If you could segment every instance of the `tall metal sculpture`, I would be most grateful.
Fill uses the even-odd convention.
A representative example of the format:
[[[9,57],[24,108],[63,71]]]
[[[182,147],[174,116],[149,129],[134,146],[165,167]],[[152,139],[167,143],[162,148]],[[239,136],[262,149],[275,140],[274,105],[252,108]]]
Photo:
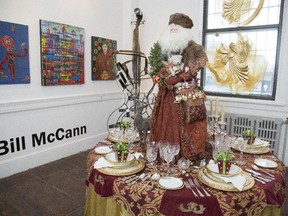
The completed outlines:
[[[154,84],[147,94],[141,97],[140,92],[141,79],[145,79],[143,77],[148,74],[148,60],[145,55],[145,54],[140,51],[139,36],[139,26],[144,23],[143,18],[143,14],[139,8],[135,8],[134,12],[136,16],[136,21],[132,21],[131,24],[135,24],[135,28],[133,32],[133,50],[117,50],[112,53],[112,55],[126,55],[131,56],[131,60],[121,63],[119,62],[116,64],[117,68],[116,80],[122,90],[124,94],[124,100],[123,104],[111,113],[108,119],[107,123],[108,129],[117,126],[122,121],[126,118],[132,119],[134,126],[138,129],[141,143],[145,140],[149,129],[149,121],[150,115],[149,110],[152,110],[152,105],[154,102],[155,95],[151,100],[150,96],[152,92],[155,85]],[[109,121],[113,114],[118,114],[118,117],[114,123],[110,124]],[[127,64],[132,64],[132,76],[130,75]],[[141,63],[144,59],[144,68]]]

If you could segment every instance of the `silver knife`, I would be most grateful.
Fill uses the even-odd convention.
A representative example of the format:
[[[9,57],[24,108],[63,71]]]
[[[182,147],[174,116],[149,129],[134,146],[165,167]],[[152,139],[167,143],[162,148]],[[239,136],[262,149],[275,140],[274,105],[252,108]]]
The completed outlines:
[[[260,176],[266,179],[273,180],[275,180],[275,178],[270,176],[268,176],[264,174],[262,174],[253,170],[248,169],[244,169],[247,171],[254,174],[255,175]]]
[[[255,178],[257,178],[263,181],[268,182],[272,181],[273,180],[264,177],[259,173],[256,172],[248,169],[244,169],[247,171],[253,174],[251,175]]]

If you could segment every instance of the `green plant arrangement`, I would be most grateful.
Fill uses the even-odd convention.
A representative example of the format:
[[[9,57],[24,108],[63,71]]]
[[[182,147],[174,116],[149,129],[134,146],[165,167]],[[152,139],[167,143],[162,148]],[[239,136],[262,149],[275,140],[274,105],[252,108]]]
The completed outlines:
[[[149,70],[149,74],[151,77],[154,83],[156,83],[161,84],[163,81],[159,74],[160,71],[163,66],[164,56],[163,56],[161,48],[158,42],[154,43],[151,49],[148,57],[148,61],[150,66]]]
[[[219,173],[224,174],[228,174],[230,170],[231,164],[233,157],[232,153],[228,151],[219,151],[216,156],[216,161],[215,161],[218,165]]]
[[[256,133],[252,130],[244,130],[242,133],[243,138],[246,140],[247,140],[247,144],[248,144],[252,145],[254,142],[256,137]]]
[[[120,162],[126,162],[127,157],[129,152],[128,149],[128,143],[126,142],[120,142],[122,141],[115,143],[115,147],[116,157],[119,163]]]
[[[119,123],[120,129],[122,129],[124,133],[125,131],[129,126],[130,128],[131,123],[127,121],[122,121]]]

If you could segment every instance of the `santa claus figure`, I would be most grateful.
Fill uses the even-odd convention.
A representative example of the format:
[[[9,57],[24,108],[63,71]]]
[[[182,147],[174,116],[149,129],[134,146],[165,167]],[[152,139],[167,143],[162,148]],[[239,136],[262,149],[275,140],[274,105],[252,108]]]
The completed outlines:
[[[171,14],[168,27],[163,31],[158,41],[160,45],[163,55],[165,55],[166,59],[168,59],[173,55],[177,54],[181,54],[183,51],[187,46],[189,41],[193,39],[192,36],[191,28],[193,27],[193,23],[191,19],[187,16],[181,13],[176,13],[172,15]]]
[[[196,79],[197,73],[204,67],[207,61],[207,57],[203,47],[192,40],[191,28],[193,27],[193,23],[190,17],[181,13],[175,13],[170,16],[169,25],[162,34],[158,42],[167,62],[164,62],[164,67],[158,72],[164,81],[159,86],[157,97],[152,111],[150,127],[150,140],[162,143],[167,142],[176,145],[180,145],[180,151],[178,158],[182,156],[197,163],[203,159],[208,159],[209,153],[205,151],[205,147],[207,135],[207,131],[206,110],[204,102],[205,97],[205,93],[200,90],[197,84]],[[171,74],[171,68],[173,65],[167,61],[174,55],[182,55],[182,62],[184,65],[179,73]],[[181,97],[175,104],[175,98],[179,99]]]

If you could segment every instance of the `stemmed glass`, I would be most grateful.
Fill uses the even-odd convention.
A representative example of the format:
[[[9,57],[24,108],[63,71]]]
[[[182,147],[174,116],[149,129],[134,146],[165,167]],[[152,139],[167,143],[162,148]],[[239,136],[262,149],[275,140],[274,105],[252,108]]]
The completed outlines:
[[[235,162],[239,165],[243,165],[247,164],[243,161],[243,151],[246,149],[247,145],[247,141],[242,138],[244,137],[239,137],[235,142],[237,147],[240,151],[240,160]]]
[[[159,144],[159,155],[161,159],[161,163],[159,167],[158,165],[158,167],[163,170],[165,169],[164,163],[163,163],[165,159],[164,160],[164,155],[166,151],[166,149],[168,146],[166,142],[167,141],[161,141]]]
[[[135,141],[137,137],[139,134],[137,128],[133,126],[126,128],[125,135],[126,138],[128,142],[129,148],[131,151],[132,145]]]
[[[170,166],[171,163],[176,155],[179,153],[180,149],[180,145],[178,144],[173,144],[168,142],[168,143],[164,144],[167,145],[164,149],[163,155],[164,157],[165,162],[166,160],[167,166],[167,171],[165,175],[168,176],[173,173],[173,169]]]
[[[154,167],[154,161],[156,160],[158,153],[158,143],[154,141],[150,141],[152,142],[148,142],[147,145],[146,154],[146,158],[149,163],[146,165],[150,168]]]
[[[215,162],[217,158],[217,154],[219,151],[219,147],[216,143],[212,143],[212,156],[214,160]]]
[[[113,130],[113,135],[116,139],[117,141],[121,141],[121,138],[122,140],[124,133],[123,135],[123,131],[120,127],[116,127],[114,131]]]

